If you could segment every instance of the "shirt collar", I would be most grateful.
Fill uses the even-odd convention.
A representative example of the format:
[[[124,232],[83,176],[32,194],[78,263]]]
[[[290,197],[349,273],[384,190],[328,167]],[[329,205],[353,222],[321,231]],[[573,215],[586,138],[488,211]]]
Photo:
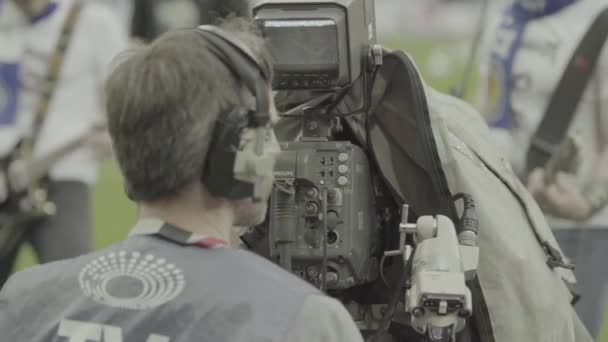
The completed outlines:
[[[132,229],[128,236],[147,235],[154,235],[162,237],[174,243],[181,245],[194,245],[199,247],[208,249],[223,248],[228,246],[227,242],[210,236],[192,233],[158,219],[150,218],[141,218]]]

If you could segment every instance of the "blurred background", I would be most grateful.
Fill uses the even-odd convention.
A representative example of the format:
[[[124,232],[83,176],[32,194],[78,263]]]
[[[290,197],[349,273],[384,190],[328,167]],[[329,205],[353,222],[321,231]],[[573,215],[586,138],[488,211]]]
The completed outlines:
[[[486,29],[493,26],[508,0],[454,0],[376,0],[377,29],[381,43],[389,48],[403,50],[413,57],[428,84],[444,92],[452,92],[461,86],[464,69],[472,55],[472,49],[480,21]],[[103,248],[124,238],[136,220],[136,209],[124,195],[122,179],[114,161],[103,162],[101,169],[101,177],[94,191],[94,219],[96,248]],[[127,0],[88,0],[93,1],[105,2],[120,12],[129,27],[133,21],[136,25],[130,30],[144,40],[149,39],[169,27],[190,26],[201,17],[193,14],[192,5],[185,0],[135,0],[131,3]],[[20,269],[33,265],[36,261],[30,247],[26,245],[21,252],[17,263]],[[466,92],[465,99],[472,101],[475,93],[477,67],[474,66],[465,85]],[[608,342],[608,328],[606,324],[598,341]],[[152,17],[156,17],[156,25],[153,29],[145,22]],[[133,3],[136,9],[133,17]]]

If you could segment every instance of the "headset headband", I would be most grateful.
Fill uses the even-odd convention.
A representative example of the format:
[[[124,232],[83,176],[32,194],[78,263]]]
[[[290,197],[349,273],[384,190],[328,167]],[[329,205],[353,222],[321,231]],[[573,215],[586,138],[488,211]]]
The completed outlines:
[[[265,71],[249,48],[229,33],[215,26],[207,25],[203,25],[198,28],[204,35],[210,46],[212,53],[224,63],[235,75],[239,79],[243,80],[249,90],[256,97],[256,112],[252,116],[254,126],[265,126],[270,120],[270,104],[268,83],[269,81]]]

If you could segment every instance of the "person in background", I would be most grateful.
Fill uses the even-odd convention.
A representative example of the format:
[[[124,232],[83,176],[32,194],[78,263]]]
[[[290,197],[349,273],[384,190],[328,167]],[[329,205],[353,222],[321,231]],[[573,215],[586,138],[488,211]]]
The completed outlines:
[[[103,5],[108,6],[114,10],[115,10],[124,26],[127,31],[130,31],[133,15],[134,0],[87,0],[85,1],[95,2]]]
[[[139,205],[140,219],[127,239],[106,249],[84,256],[36,267],[13,275],[0,294],[0,330],[7,341],[49,342],[58,340],[86,341],[113,341],[176,341],[359,342],[364,341],[350,315],[339,301],[323,295],[320,291],[271,262],[250,252],[231,247],[230,232],[234,225],[253,226],[264,220],[273,180],[273,166],[280,150],[272,129],[277,114],[272,103],[269,82],[273,77],[269,54],[253,25],[243,19],[231,19],[212,29],[187,29],[168,32],[149,45],[140,48],[124,57],[106,83],[108,123],[116,156],[127,186],[127,195]],[[254,141],[262,142],[262,155],[253,153]],[[256,164],[252,175],[252,164],[238,172],[239,161]],[[244,80],[245,71],[254,81]]]
[[[189,28],[204,24],[215,24],[220,19],[232,15],[239,17],[249,17],[249,0],[134,0],[131,32],[133,36],[147,42],[151,41],[163,33],[172,30],[183,28]]]
[[[608,138],[608,54],[603,48],[594,69],[589,58],[583,55],[573,56],[579,44],[598,15],[608,7],[608,0],[516,0],[506,10],[487,48],[488,53],[481,63],[480,107],[497,139],[501,144],[512,165],[546,214],[561,247],[575,265],[582,299],[576,305],[577,311],[592,334],[596,336],[602,324],[608,298],[608,269],[605,265],[608,255]],[[528,167],[526,158],[529,147],[538,141],[534,136],[545,115],[558,115],[555,111],[545,114],[555,91],[572,58],[578,74],[593,73],[577,106],[561,148],[544,167]],[[572,93],[578,86],[570,85]],[[557,117],[553,121],[565,120]]]
[[[75,0],[0,0],[0,21],[11,18],[10,23],[0,24],[6,34],[0,35],[0,40],[7,42],[0,51],[0,97],[5,100],[0,102],[0,156],[11,155],[25,136],[34,136],[33,158],[46,157],[52,152],[78,141],[83,141],[64,152],[48,170],[48,191],[50,199],[56,206],[56,213],[41,222],[24,227],[26,234],[22,242],[29,241],[41,263],[77,256],[92,251],[92,232],[90,191],[97,178],[97,161],[111,155],[111,145],[104,122],[103,95],[102,86],[111,66],[110,61],[128,46],[128,35],[117,14],[107,7],[94,3],[84,3],[78,14],[55,82],[50,87],[47,77],[57,51],[57,46],[68,17],[75,5]],[[19,248],[10,248],[5,258],[0,259],[0,286],[11,273]],[[51,92],[50,100],[40,109],[41,97]],[[41,118],[38,132],[34,133],[36,116]]]

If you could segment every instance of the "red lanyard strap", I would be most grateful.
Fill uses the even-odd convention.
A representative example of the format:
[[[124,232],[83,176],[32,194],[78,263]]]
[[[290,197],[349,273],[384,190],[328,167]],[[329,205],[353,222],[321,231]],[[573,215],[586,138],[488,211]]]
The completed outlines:
[[[205,235],[197,234],[189,232],[171,224],[155,219],[141,219],[133,229],[129,235],[155,235],[180,245],[192,245],[207,249],[214,249],[227,247],[229,246],[228,242],[221,239]]]

